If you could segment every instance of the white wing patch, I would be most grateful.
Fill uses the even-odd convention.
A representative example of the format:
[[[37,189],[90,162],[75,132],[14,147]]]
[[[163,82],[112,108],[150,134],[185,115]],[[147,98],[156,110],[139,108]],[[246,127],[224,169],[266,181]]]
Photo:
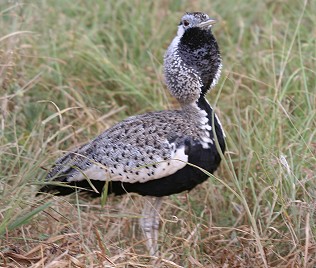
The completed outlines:
[[[170,159],[164,160],[156,155],[156,160],[152,160],[152,162],[138,167],[127,167],[123,165],[119,164],[115,168],[111,167],[105,167],[98,163],[93,164],[88,168],[86,170],[80,171],[73,176],[68,178],[68,182],[75,181],[81,181],[86,179],[104,181],[119,181],[131,183],[135,183],[138,182],[143,183],[148,181],[162,178],[170,175],[185,167],[188,161],[188,155],[185,154],[185,147],[183,146],[176,148],[175,143],[170,144],[171,155]]]

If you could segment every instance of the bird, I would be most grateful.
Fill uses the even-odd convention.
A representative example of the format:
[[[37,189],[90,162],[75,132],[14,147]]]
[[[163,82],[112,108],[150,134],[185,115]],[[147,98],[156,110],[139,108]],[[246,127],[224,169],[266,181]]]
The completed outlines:
[[[163,64],[165,83],[172,96],[178,101],[180,109],[156,111],[129,117],[109,128],[95,138],[78,148],[68,152],[59,159],[55,163],[49,171],[38,194],[49,193],[57,195],[68,195],[78,190],[89,194],[94,197],[100,196],[105,190],[107,194],[122,195],[128,193],[136,193],[146,198],[139,223],[144,235],[149,253],[154,256],[158,254],[158,232],[160,219],[159,212],[162,205],[163,197],[190,190],[208,179],[210,173],[215,172],[221,161],[221,156],[225,150],[225,134],[219,119],[206,98],[206,93],[216,85],[220,77],[222,66],[222,61],[218,44],[212,32],[212,27],[217,21],[202,12],[187,12],[182,17],[178,27],[177,33],[166,51]]]

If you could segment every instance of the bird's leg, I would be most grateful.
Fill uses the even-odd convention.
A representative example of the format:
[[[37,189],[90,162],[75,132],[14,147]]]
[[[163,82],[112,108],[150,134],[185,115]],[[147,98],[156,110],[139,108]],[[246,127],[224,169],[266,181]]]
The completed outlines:
[[[146,244],[149,251],[150,255],[154,256],[158,254],[158,243],[157,245],[158,237],[158,232],[160,219],[159,214],[160,209],[162,202],[162,198],[160,197],[151,197],[147,196],[144,205],[142,212],[142,216],[140,219],[140,225],[146,239]]]

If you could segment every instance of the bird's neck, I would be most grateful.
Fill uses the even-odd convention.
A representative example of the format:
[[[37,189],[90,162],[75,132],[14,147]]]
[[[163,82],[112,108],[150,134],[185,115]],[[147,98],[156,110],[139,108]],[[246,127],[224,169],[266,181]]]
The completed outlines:
[[[211,106],[202,93],[199,98],[196,100],[188,104],[185,104],[181,105],[181,109],[186,113],[194,115],[198,115],[198,116],[202,115],[206,116],[207,115],[211,115],[213,112],[213,110]]]
[[[222,66],[221,62],[221,58],[219,48],[217,42],[212,33],[211,30],[203,30],[199,28],[191,28],[186,31],[181,38],[178,44],[178,49],[179,55],[184,62],[184,64],[190,68],[193,68],[197,73],[202,82],[202,86],[201,90],[202,94],[206,94],[209,89],[216,85],[218,80],[220,76]]]
[[[189,29],[181,36],[176,36],[165,54],[164,63],[164,70],[166,83],[171,93],[180,103],[183,106],[190,104],[199,98],[201,94],[205,95],[208,90],[216,84],[220,76],[221,68],[221,59],[217,43],[211,32],[209,31],[197,29]]]

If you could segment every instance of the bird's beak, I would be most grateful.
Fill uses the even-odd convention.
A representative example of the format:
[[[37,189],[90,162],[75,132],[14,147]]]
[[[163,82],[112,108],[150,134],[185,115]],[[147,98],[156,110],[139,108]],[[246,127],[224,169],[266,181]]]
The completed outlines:
[[[198,23],[198,27],[203,28],[209,28],[217,22],[215,19],[210,19],[212,18],[208,19],[207,21],[201,22],[199,25]]]

